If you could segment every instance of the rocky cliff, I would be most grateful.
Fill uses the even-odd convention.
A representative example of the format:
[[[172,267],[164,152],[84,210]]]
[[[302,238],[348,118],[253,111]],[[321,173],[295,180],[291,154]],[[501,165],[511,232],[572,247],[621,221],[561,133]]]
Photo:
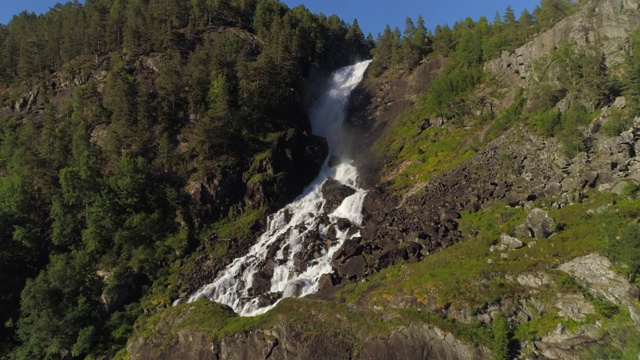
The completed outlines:
[[[542,57],[550,54],[563,43],[595,49],[603,53],[609,67],[614,67],[625,61],[625,51],[629,50],[629,37],[640,22],[640,2],[633,0],[593,0],[584,2],[583,6],[575,13],[560,21],[557,25],[537,36],[513,52],[503,52],[500,57],[488,62],[484,68],[513,84],[524,85],[533,81],[536,74],[533,68],[537,60]]]
[[[200,302],[164,313],[151,337],[140,337],[130,342],[127,348],[133,359],[166,359],[189,358],[233,359],[356,359],[362,360],[385,359],[489,359],[489,353],[486,349],[461,342],[451,335],[435,327],[420,323],[410,323],[382,332],[373,332],[361,323],[345,313],[343,306],[338,306],[333,314],[324,312],[330,304],[321,304],[301,318],[301,314],[281,313],[275,317],[269,315],[263,323],[239,332],[232,331],[224,337],[208,329],[194,327],[193,319],[204,314],[224,312],[228,315],[231,310],[207,302]],[[214,325],[221,332],[225,332],[225,319],[218,314],[218,323]],[[353,309],[358,316],[369,317],[368,313]],[[227,324],[239,319],[232,316],[226,319]],[[290,301],[284,301],[283,306],[292,310]],[[337,328],[330,327],[338,323],[343,323]],[[391,322],[391,318],[383,321]]]

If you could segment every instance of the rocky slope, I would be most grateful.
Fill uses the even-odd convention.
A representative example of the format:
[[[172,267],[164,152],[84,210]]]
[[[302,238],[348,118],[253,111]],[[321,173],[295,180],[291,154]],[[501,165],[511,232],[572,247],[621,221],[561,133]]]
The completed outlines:
[[[371,146],[394,126],[442,69],[447,60],[436,58],[427,60],[411,73],[366,80],[351,97],[350,125],[360,132],[352,141],[364,185],[370,188],[365,204],[365,222],[360,239],[346,242],[333,258],[334,275],[323,278],[322,291],[311,300],[288,300],[262,318],[240,320],[227,313],[217,316],[208,327],[197,321],[203,304],[188,305],[164,312],[161,321],[143,323],[152,327],[152,335],[141,330],[127,345],[131,358],[170,358],[204,356],[219,359],[251,358],[296,359],[381,359],[394,358],[465,359],[490,358],[491,328],[503,316],[514,331],[509,353],[515,357],[531,359],[578,359],[606,343],[608,334],[627,325],[631,335],[638,332],[638,288],[615,272],[615,266],[600,253],[606,245],[594,229],[602,226],[602,212],[621,217],[620,227],[638,216],[635,202],[624,196],[629,188],[640,183],[640,118],[630,121],[630,126],[618,136],[606,135],[602,129],[614,113],[626,110],[627,102],[622,96],[604,107],[578,137],[590,146],[568,157],[558,139],[540,135],[519,123],[500,133],[492,132],[491,124],[471,120],[463,123],[468,142],[478,146],[453,165],[399,193],[392,187],[395,177],[412,163],[397,164],[387,155],[371,150]],[[628,40],[640,20],[640,3],[634,0],[587,1],[581,9],[515,51],[487,63],[484,69],[493,74],[508,95],[490,98],[492,113],[507,108],[518,87],[535,81],[534,63],[564,42],[601,47],[607,63],[614,68],[624,62]],[[437,130],[448,135],[458,129],[445,118],[429,118],[416,122],[406,145],[425,131]],[[325,190],[340,199],[340,188]],[[489,90],[482,88],[475,93],[478,97]]]
[[[132,354],[131,359],[146,359],[150,358],[165,359],[191,358],[224,359],[345,359],[371,360],[376,359],[479,359],[488,358],[488,350],[467,345],[434,327],[422,324],[399,327],[384,336],[371,336],[361,341],[347,336],[328,333],[320,333],[310,334],[310,324],[304,325],[280,322],[268,328],[251,330],[225,337],[218,343],[212,344],[209,331],[188,329],[184,330],[170,330],[172,339],[168,349],[155,356],[163,344],[164,338],[170,334],[158,333],[156,339],[139,339],[129,344],[127,350]],[[179,319],[173,324],[177,329],[181,325]],[[322,319],[310,319],[314,321],[322,321]]]

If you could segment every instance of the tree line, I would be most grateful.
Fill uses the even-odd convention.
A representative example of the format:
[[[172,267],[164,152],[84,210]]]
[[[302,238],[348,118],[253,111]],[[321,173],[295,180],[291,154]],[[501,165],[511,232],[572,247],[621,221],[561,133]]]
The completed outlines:
[[[212,222],[240,215],[247,204],[233,203],[227,212],[204,218],[205,207],[192,201],[185,185],[231,171],[247,171],[256,156],[270,149],[276,138],[290,130],[308,131],[303,94],[313,73],[325,73],[369,55],[370,47],[356,21],[348,24],[336,16],[314,15],[302,6],[291,9],[276,0],[87,0],[84,5],[77,1],[59,4],[40,17],[23,11],[0,29],[0,99],[4,108],[0,113],[0,283],[0,358],[69,358],[110,355],[123,348],[137,317],[171,304],[180,274],[195,270],[189,259],[210,237]],[[37,102],[30,108],[14,111],[12,105],[26,90],[37,88]]]

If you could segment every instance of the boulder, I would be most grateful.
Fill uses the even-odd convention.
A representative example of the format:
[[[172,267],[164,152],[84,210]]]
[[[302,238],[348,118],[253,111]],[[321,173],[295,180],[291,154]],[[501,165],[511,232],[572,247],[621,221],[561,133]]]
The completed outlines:
[[[253,282],[251,288],[254,294],[262,294],[268,292],[271,286],[271,276],[266,271],[262,270],[254,274],[253,278]]]
[[[363,248],[355,241],[351,239],[347,239],[339,249],[334,253],[332,261],[340,260],[344,261],[354,256],[362,254]]]
[[[322,274],[319,280],[318,286],[319,290],[325,290],[333,287],[336,283],[334,276],[331,274]]]
[[[503,245],[507,248],[511,250],[522,248],[524,246],[523,242],[516,238],[503,234],[500,238],[501,245]]]
[[[556,225],[554,220],[550,217],[547,212],[538,208],[534,208],[536,209],[531,210],[526,219],[524,225],[532,231],[535,238],[546,238],[550,236],[555,230]]]
[[[584,298],[584,295],[580,294],[560,294],[555,306],[559,309],[558,314],[559,316],[577,321],[583,321],[586,317],[586,315],[595,313],[594,306]]]
[[[344,278],[351,279],[363,276],[367,268],[367,264],[365,258],[361,255],[358,256],[355,256],[347,260],[341,268],[340,271]]]
[[[515,236],[521,238],[529,238],[533,237],[533,234],[529,228],[524,224],[521,224],[515,227]]]
[[[537,288],[550,283],[551,281],[550,276],[545,273],[539,273],[535,274],[522,274],[518,275],[516,279],[519,284],[525,286],[533,288]]]
[[[348,219],[343,218],[339,218],[336,223],[337,228],[341,231],[345,231],[346,229],[350,228],[352,224],[351,223]]]
[[[326,213],[331,213],[338,208],[345,198],[355,193],[354,189],[346,185],[345,185],[334,179],[327,179],[322,186],[322,193],[325,200],[324,211]]]

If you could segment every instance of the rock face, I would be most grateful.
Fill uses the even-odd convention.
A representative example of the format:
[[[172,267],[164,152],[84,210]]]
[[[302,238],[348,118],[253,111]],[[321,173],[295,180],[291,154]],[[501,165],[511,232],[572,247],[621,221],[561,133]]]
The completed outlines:
[[[258,329],[225,337],[218,344],[207,340],[211,334],[200,330],[184,330],[176,332],[170,346],[163,346],[162,340],[138,339],[129,343],[127,347],[131,359],[205,359],[228,360],[260,359],[305,360],[323,359],[340,360],[383,360],[396,359],[401,360],[425,359],[440,360],[456,360],[489,359],[490,353],[485,349],[471,346],[457,340],[451,335],[431,326],[423,325],[411,325],[395,329],[387,336],[369,336],[360,346],[356,354],[356,345],[352,338],[323,332],[307,335],[301,327],[289,324],[279,323],[273,327],[262,331]]]
[[[302,131],[290,130],[279,137],[272,145],[267,156],[257,161],[249,171],[240,167],[221,168],[218,173],[209,174],[205,179],[188,183],[186,188],[199,208],[201,219],[206,222],[212,222],[226,215],[233,206],[242,205],[256,207],[264,206],[271,210],[280,208],[301,193],[303,188],[316,176],[327,153],[327,146],[325,140]]]
[[[552,52],[556,48],[563,43],[575,43],[580,46],[586,46],[598,44],[602,50],[608,66],[619,64],[624,61],[628,38],[640,22],[640,2],[636,0],[613,0],[599,1],[592,0],[575,13],[562,20],[552,28],[539,35],[529,42],[512,52],[503,52],[500,57],[488,62],[485,66],[486,70],[496,74],[508,82],[514,84],[526,84],[531,76],[533,67],[537,59]]]
[[[629,311],[632,318],[639,327],[640,325],[640,314],[635,305],[635,300],[628,295],[632,285],[621,276],[610,270],[611,263],[606,257],[595,254],[585,256],[580,257],[561,265],[559,269],[575,277],[592,292],[616,304],[626,307]]]
[[[354,189],[346,185],[341,184],[340,182],[334,179],[327,179],[321,188],[323,196],[326,201],[323,210],[327,213],[331,213],[338,208],[345,198],[355,193]]]

